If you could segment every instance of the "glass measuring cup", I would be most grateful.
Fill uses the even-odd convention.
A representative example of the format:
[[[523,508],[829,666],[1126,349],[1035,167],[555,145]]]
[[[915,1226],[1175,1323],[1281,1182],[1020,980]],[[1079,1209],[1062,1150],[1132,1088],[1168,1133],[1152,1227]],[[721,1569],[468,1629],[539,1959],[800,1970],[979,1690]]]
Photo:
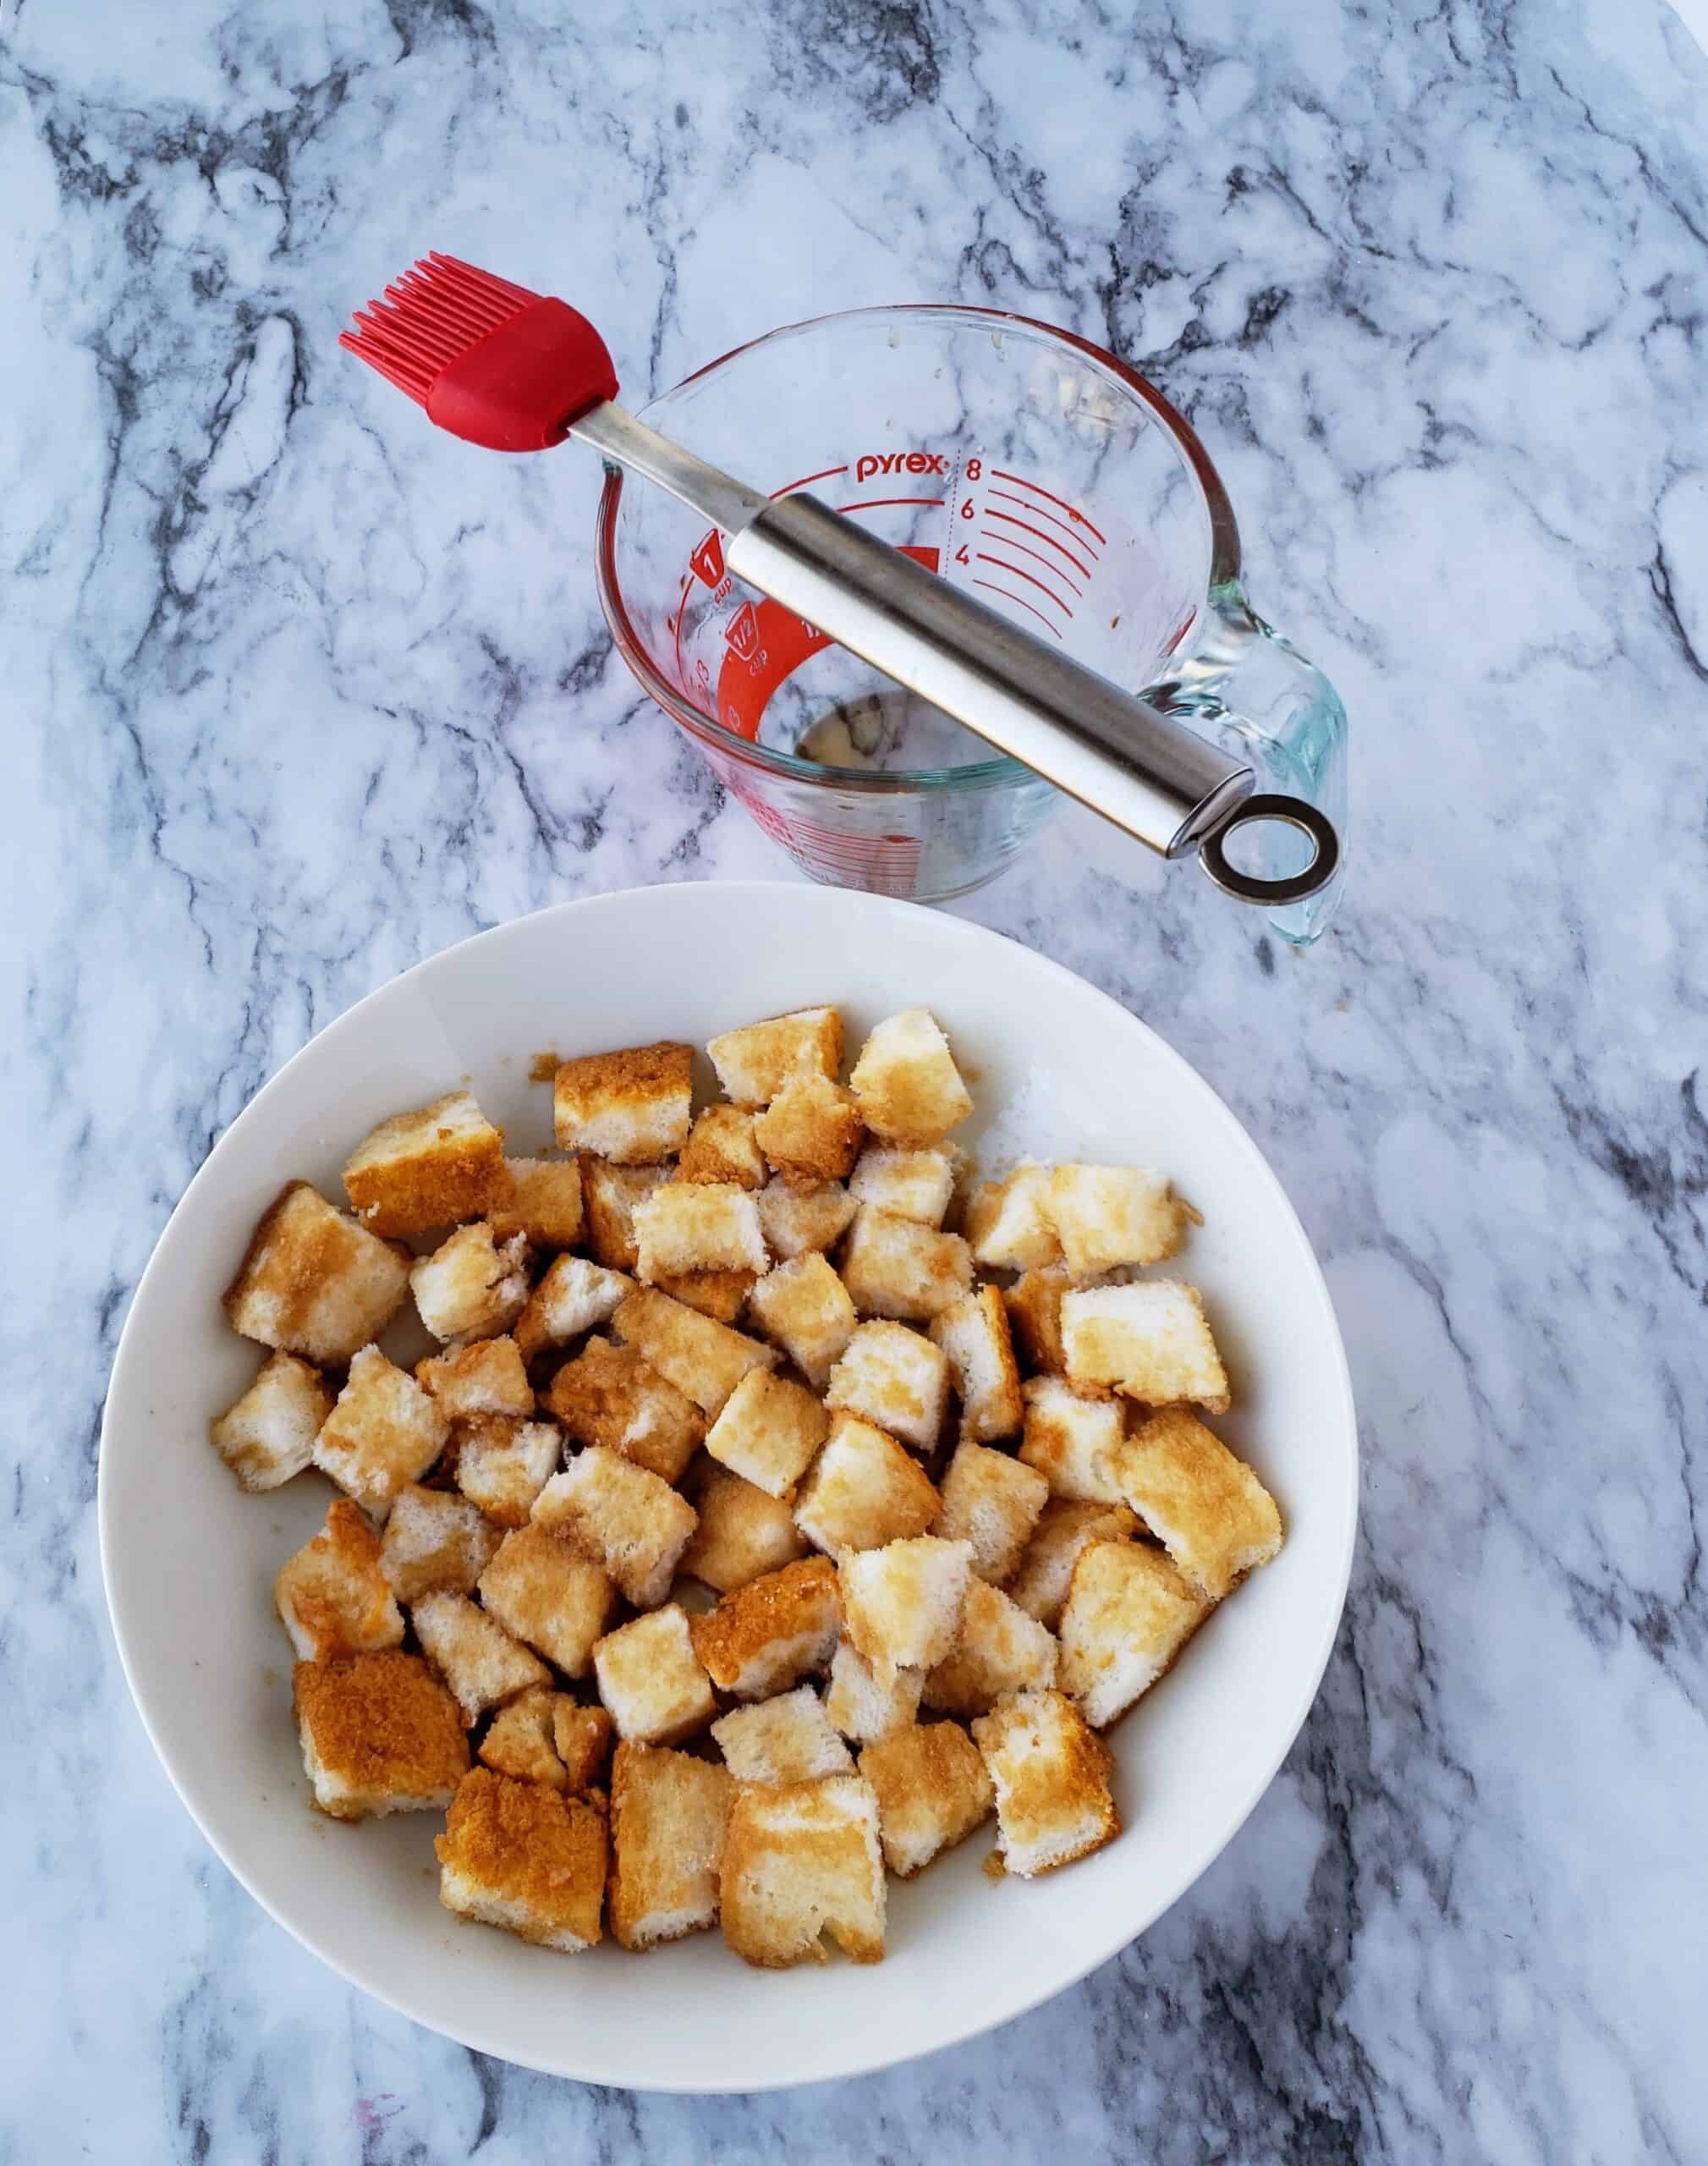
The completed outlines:
[[[773,497],[806,489],[980,599],[1249,762],[1262,789],[1307,799],[1345,833],[1345,715],[1328,681],[1251,613],[1241,590],[1238,528],[1220,480],[1194,432],[1160,393],[1115,358],[1068,333],[995,310],[928,305],[858,310],[782,328],[723,356],[640,410],[640,419]],[[805,619],[731,579],[719,533],[662,491],[630,483],[609,470],[598,514],[596,558],[601,598],[618,650],[651,696],[691,734],[716,772],[773,838],[816,879],[928,901],[966,893],[1000,872],[1060,801],[1053,787],[829,641]],[[1310,845],[1285,826],[1266,822],[1242,831],[1240,869],[1274,878],[1299,871]],[[1271,914],[1279,932],[1302,943],[1323,929],[1339,882]]]

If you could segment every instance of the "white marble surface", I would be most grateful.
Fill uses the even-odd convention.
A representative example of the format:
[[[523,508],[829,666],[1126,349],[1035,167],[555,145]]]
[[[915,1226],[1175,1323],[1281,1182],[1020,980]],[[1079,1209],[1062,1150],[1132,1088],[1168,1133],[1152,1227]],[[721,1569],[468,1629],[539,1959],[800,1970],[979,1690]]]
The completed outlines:
[[[6,720],[6,1534],[0,1552],[0,1845],[9,1862],[0,2003],[0,2160],[893,2159],[1634,2161],[1705,2158],[1708,1797],[1705,1258],[1704,723],[1708,716],[1707,63],[1660,0],[1547,6],[1209,0],[1175,11],[781,0],[612,8],[448,0],[63,8],[26,0],[0,54],[0,710]],[[1077,967],[1157,1024],[1232,1100],[1274,1158],[1327,1263],[1355,1368],[1368,1460],[1363,1537],[1346,1624],[1317,1708],[1282,1776],[1230,1851],[1140,1946],[1006,2032],[887,2076],[806,2094],[711,2103],[600,2094],[474,2059],[341,1987],[250,1905],[179,1811],[128,1704],[103,1619],[92,1516],[99,1405],[125,1302],[173,1201],[220,1130],[290,1050],[387,975],[467,932],[556,898],[642,881],[785,870],[613,662],[590,593],[589,465],[508,465],[433,436],[334,350],[342,312],[428,244],[577,296],[650,387],[772,322],[859,300],[989,296],[1118,344],[1185,404],[1222,465],[1246,527],[1254,596],[1338,682],[1354,719],[1359,860],[1336,932],[1300,959],[1189,874],[1167,879],[1076,815],[967,910]]]

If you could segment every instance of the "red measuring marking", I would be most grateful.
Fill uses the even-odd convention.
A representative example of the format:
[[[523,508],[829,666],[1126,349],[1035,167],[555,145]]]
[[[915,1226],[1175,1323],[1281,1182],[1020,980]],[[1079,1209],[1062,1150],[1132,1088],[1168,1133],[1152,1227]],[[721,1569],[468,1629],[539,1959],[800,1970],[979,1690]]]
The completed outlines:
[[[1049,570],[1079,598],[1083,598],[1085,590],[1049,559],[1038,552],[1003,536],[993,533],[988,526],[981,525],[980,531],[981,537],[995,540],[1006,547],[1027,555]]]
[[[1002,521],[1030,533],[1047,544],[1074,565],[1081,574],[1088,579],[1091,576],[1093,566],[1084,563],[1063,543],[1044,531],[1012,515],[991,510],[988,514],[991,519]],[[992,493],[1006,496],[1006,492],[996,492]],[[1008,501],[1018,501],[1010,497]],[[1012,544],[1017,547],[1024,545]]]
[[[844,514],[858,509],[899,506],[915,506],[925,508],[942,508],[946,500],[942,499],[903,498],[885,499],[864,499],[835,508],[840,513]]]
[[[1002,470],[992,469],[992,472],[997,478],[1013,482],[1044,497],[1067,512],[1074,521],[1088,528],[1100,543],[1106,543],[1106,538],[1085,514],[1071,503],[1036,483]]]
[[[1061,635],[1057,629],[1046,616],[1023,597],[991,581],[975,579],[973,584],[999,594],[1026,609],[1045,624],[1052,635],[1059,639]]]
[[[847,473],[849,470],[845,463],[794,481],[772,492],[773,498],[785,496],[815,481]]]
[[[1096,553],[1079,531],[1028,500],[1015,496],[1010,492],[993,489],[987,492],[993,498],[1019,505],[1036,518],[1047,520],[1051,525],[1060,528],[1063,532],[1071,534],[1089,555],[1095,557]],[[992,513],[991,516],[1007,516]]]
[[[1005,559],[983,552],[976,552],[975,560],[994,565],[1024,580],[1043,593],[1071,619],[1073,613],[1071,605],[1062,601],[1060,597],[1041,580],[1020,567],[1014,566]]]

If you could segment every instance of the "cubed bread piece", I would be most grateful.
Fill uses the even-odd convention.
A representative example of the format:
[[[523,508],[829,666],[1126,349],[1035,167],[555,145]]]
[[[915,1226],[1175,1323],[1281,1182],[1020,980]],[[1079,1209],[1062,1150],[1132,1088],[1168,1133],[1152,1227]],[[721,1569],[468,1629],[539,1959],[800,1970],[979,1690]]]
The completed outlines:
[[[845,1350],[855,1328],[858,1316],[844,1284],[822,1254],[811,1251],[775,1267],[754,1285],[747,1302],[752,1319],[771,1340],[774,1341],[818,1390],[826,1388],[833,1364]]]
[[[1213,1604],[1186,1581],[1161,1550],[1146,1542],[1093,1542],[1084,1548],[1074,1567],[1060,1623],[1061,1657],[1057,1681],[1096,1729],[1107,1726],[1163,1675]]]
[[[210,1425],[210,1439],[245,1490],[258,1493],[277,1488],[310,1465],[316,1438],[332,1409],[333,1398],[316,1369],[292,1354],[272,1353],[246,1392]]]
[[[956,1450],[941,1482],[941,1506],[933,1531],[947,1540],[969,1542],[974,1552],[974,1569],[980,1577],[997,1586],[1006,1581],[1016,1570],[1050,1493],[1045,1477],[1008,1453],[964,1441]]]
[[[947,1399],[949,1372],[948,1359],[929,1339],[898,1322],[880,1320],[860,1323],[832,1372],[826,1399],[832,1410],[852,1413],[894,1435],[923,1454],[936,1445]]]
[[[1111,1396],[1077,1391],[1055,1375],[1030,1377],[1022,1388],[1026,1410],[1019,1460],[1043,1476],[1054,1495],[1073,1500],[1112,1504],[1123,1500],[1117,1465],[1124,1443],[1124,1410],[1121,1402]]]
[[[983,1713],[1006,1693],[1030,1687],[1048,1687],[1057,1683],[1059,1651],[1054,1635],[997,1588],[975,1579],[969,1589],[954,1650],[925,1675],[922,1696],[926,1707],[963,1717]]]
[[[804,1071],[791,1075],[754,1124],[754,1136],[772,1171],[792,1185],[807,1190],[845,1178],[855,1163],[865,1130],[851,1091],[814,1072]]]
[[[380,1539],[363,1512],[346,1498],[332,1500],[322,1530],[287,1561],[275,1578],[274,1592],[277,1611],[297,1656],[306,1662],[398,1646],[404,1637],[403,1618],[382,1567]]]
[[[381,1567],[397,1601],[409,1605],[435,1590],[467,1594],[472,1590],[501,1540],[501,1531],[464,1497],[443,1491],[413,1486],[399,1492],[387,1519],[381,1549]]]
[[[849,1773],[799,1784],[737,1785],[730,1816],[721,1873],[721,1919],[727,1943],[745,1961],[761,1967],[787,1967],[804,1960],[823,1961],[821,1938],[827,1932],[844,1954],[860,1963],[881,1960],[884,1951],[886,1891],[876,1799],[870,1784]]]
[[[692,1048],[685,1044],[659,1042],[568,1060],[559,1065],[555,1080],[553,1109],[556,1141],[565,1151],[585,1151],[620,1164],[656,1164],[684,1147],[690,1126]]]
[[[1247,1572],[1270,1561],[1282,1547],[1282,1531],[1278,1507],[1257,1476],[1209,1429],[1182,1408],[1161,1409],[1139,1427],[1118,1458],[1118,1476],[1124,1497],[1191,1583],[1214,1599],[1224,1597]]]
[[[560,1696],[544,1687],[525,1692],[497,1710],[477,1751],[480,1762],[502,1774],[541,1784],[558,1792],[568,1789],[567,1773],[555,1745],[554,1712]]]
[[[455,1452],[454,1479],[463,1494],[499,1527],[517,1528],[528,1523],[535,1501],[560,1463],[563,1449],[562,1433],[549,1421],[524,1421],[508,1416],[485,1416],[467,1418],[457,1425],[453,1441]]]
[[[838,1567],[846,1637],[886,1680],[899,1668],[930,1669],[952,1652],[957,1640],[972,1573],[973,1553],[970,1543],[925,1537],[894,1541],[876,1550],[843,1553]]]
[[[427,1389],[449,1420],[484,1414],[526,1417],[534,1411],[534,1397],[517,1340],[508,1335],[476,1340],[443,1355],[427,1357],[416,1365],[416,1379]]]
[[[1023,1403],[1007,1315],[1000,1293],[995,1287],[985,1284],[933,1318],[930,1336],[947,1356],[961,1403],[960,1435],[964,1442],[982,1443],[1018,1435],[1022,1425]]]
[[[608,1321],[620,1303],[634,1289],[634,1281],[623,1273],[605,1267],[580,1256],[565,1255],[556,1257],[530,1294],[514,1326],[514,1339],[524,1359],[531,1360],[544,1351],[557,1349]]]
[[[1064,1293],[1074,1289],[1075,1281],[1063,1265],[1027,1270],[1002,1292],[1018,1357],[1030,1372],[1059,1374],[1066,1370],[1066,1358],[1061,1339],[1060,1306]]]
[[[441,1342],[458,1344],[503,1333],[519,1317],[530,1292],[527,1245],[519,1234],[498,1245],[489,1222],[477,1221],[459,1228],[432,1254],[416,1262],[409,1272],[411,1289],[423,1323]]]
[[[409,1288],[409,1251],[376,1236],[327,1202],[308,1183],[290,1181],[258,1222],[244,1258],[222,1300],[232,1328],[246,1338],[324,1366],[342,1366],[379,1335],[398,1311]]]
[[[870,1743],[914,1723],[922,1693],[923,1673],[916,1669],[900,1669],[881,1677],[845,1638],[840,1641],[832,1657],[825,1704],[826,1716],[843,1735],[859,1743]]]
[[[695,1405],[659,1374],[637,1350],[598,1337],[590,1338],[577,1358],[557,1370],[545,1395],[546,1406],[575,1442],[615,1450],[672,1484],[679,1480],[705,1433],[705,1420]]]
[[[931,1013],[921,1008],[903,1011],[876,1025],[866,1040],[849,1079],[864,1120],[876,1136],[905,1148],[923,1149],[936,1145],[972,1111],[973,1102],[957,1068],[946,1036]]]
[[[718,1689],[743,1700],[763,1699],[787,1689],[805,1674],[827,1667],[843,1624],[836,1569],[827,1558],[809,1558],[794,1563],[724,1594],[711,1611],[691,1619],[694,1645],[700,1659]]]
[[[828,1250],[839,1240],[853,1219],[858,1205],[843,1184],[830,1181],[815,1188],[799,1189],[779,1177],[770,1181],[757,1198],[761,1223],[770,1250],[783,1262],[807,1253]]]
[[[1067,1267],[1076,1274],[1095,1273],[1118,1266],[1151,1265],[1175,1254],[1197,1216],[1189,1205],[1171,1195],[1168,1177],[1150,1169],[1074,1163],[1057,1166],[1051,1174],[1043,1207],[1057,1234]]]
[[[779,1569],[806,1553],[807,1543],[796,1527],[789,1504],[772,1498],[730,1471],[710,1463],[692,1492],[700,1521],[680,1560],[679,1570],[722,1593]]]
[[[757,1108],[769,1103],[792,1074],[804,1070],[834,1080],[839,1073],[843,1057],[843,1030],[839,1012],[832,1006],[800,1010],[722,1033],[711,1040],[706,1050],[725,1095],[736,1107]]]
[[[714,1459],[776,1498],[789,1497],[830,1431],[830,1417],[818,1399],[804,1386],[757,1368],[743,1377],[705,1437],[706,1449]]]
[[[975,1261],[980,1267],[1029,1271],[1057,1263],[1062,1256],[1061,1241],[1046,1209],[1051,1175],[1049,1168],[1029,1161],[1014,1168],[1005,1179],[982,1183],[969,1196],[965,1213],[966,1234]]]
[[[972,1261],[963,1237],[865,1205],[858,1212],[843,1254],[840,1273],[860,1315],[925,1321],[942,1313],[969,1293],[972,1282]]]
[[[1196,1289],[1178,1281],[1157,1280],[1071,1291],[1062,1299],[1062,1330],[1069,1375],[1078,1383],[1111,1386],[1152,1406],[1193,1401],[1212,1411],[1226,1412],[1231,1402],[1227,1379]]]
[[[954,1191],[954,1159],[948,1152],[939,1150],[904,1150],[873,1143],[863,1150],[849,1179],[849,1192],[858,1202],[940,1229]]]
[[[1107,1746],[1059,1690],[1039,1690],[1015,1693],[971,1723],[971,1731],[996,1787],[999,1850],[1008,1872],[1026,1878],[1070,1861],[1105,1845],[1120,1832],[1121,1823],[1109,1787],[1112,1765]]]
[[[843,1739],[827,1718],[822,1701],[810,1685],[804,1685],[766,1701],[733,1709],[711,1725],[711,1733],[733,1778],[743,1783],[788,1783],[854,1771],[854,1762]]]
[[[661,1185],[637,1204],[632,1217],[638,1251],[638,1276],[648,1285],[668,1277],[706,1271],[766,1270],[768,1256],[755,1197],[734,1183],[671,1181]]]
[[[472,1726],[486,1711],[528,1689],[551,1685],[551,1675],[545,1664],[509,1635],[492,1617],[464,1596],[436,1591],[423,1597],[410,1610],[410,1621],[422,1649],[450,1689],[467,1725]]]
[[[922,1535],[930,1531],[942,1503],[937,1490],[918,1463],[892,1437],[856,1416],[839,1416],[794,1504],[796,1526],[818,1548],[835,1556],[843,1551],[878,1548],[892,1541]]]
[[[776,1350],[695,1311],[655,1289],[641,1288],[628,1297],[614,1313],[612,1324],[618,1338],[645,1355],[652,1366],[711,1416],[716,1416],[741,1378],[755,1367],[774,1368],[779,1359]]]
[[[299,1662],[293,1668],[293,1694],[304,1759],[317,1810],[347,1821],[409,1811],[444,1810],[470,1766],[467,1741],[456,1702],[420,1657],[387,1650],[323,1663]]]
[[[383,1519],[398,1493],[419,1481],[439,1456],[448,1439],[450,1427],[442,1410],[415,1379],[390,1362],[375,1346],[361,1348],[350,1362],[346,1384],[316,1441],[313,1463],[377,1518]]]
[[[768,1168],[754,1134],[754,1115],[732,1104],[710,1106],[698,1117],[679,1157],[673,1178],[677,1183],[734,1184],[749,1191],[763,1188],[768,1177]]]
[[[561,1694],[553,1696],[553,1745],[564,1769],[568,1793],[585,1796],[600,1784],[615,1730],[608,1712],[598,1705],[582,1705]]]
[[[604,1570],[545,1529],[530,1525],[508,1533],[481,1575],[478,1590],[486,1609],[506,1630],[546,1657],[567,1676],[579,1679],[589,1674],[595,1646],[606,1630],[615,1600],[615,1589]]]
[[[384,1119],[368,1134],[345,1164],[343,1179],[352,1207],[363,1225],[381,1236],[405,1237],[477,1218],[502,1203],[508,1192],[503,1158],[503,1133],[486,1119],[471,1093],[460,1089],[441,1097],[426,1107]]]
[[[633,1221],[636,1206],[670,1177],[668,1167],[659,1165],[632,1168],[615,1166],[592,1157],[584,1163],[584,1187],[588,1241],[597,1264],[615,1272],[634,1273],[639,1257]]]
[[[598,1943],[607,1868],[607,1836],[605,1811],[585,1800],[563,1796],[550,1789],[477,1767],[464,1778],[450,1807],[445,1833],[436,1839],[442,1903],[455,1914],[509,1931],[526,1941],[565,1952],[578,1952]]]
[[[722,1324],[733,1324],[741,1316],[760,1274],[750,1269],[723,1271],[706,1271],[662,1277],[656,1283],[659,1291]]]
[[[944,1850],[955,1846],[982,1823],[994,1808],[994,1787],[978,1749],[958,1723],[943,1723],[902,1728],[862,1750],[858,1767],[877,1796],[883,1851],[888,1866],[902,1877],[912,1877]]]
[[[1020,1564],[1007,1590],[1013,1602],[1052,1630],[1057,1627],[1078,1557],[1090,1542],[1129,1540],[1140,1531],[1137,1518],[1127,1507],[1087,1501],[1053,1499],[1046,1505]]]
[[[664,1598],[698,1519],[694,1508],[661,1477],[618,1453],[599,1446],[583,1450],[543,1487],[533,1508],[534,1522],[567,1540],[608,1574],[634,1607],[649,1609]]]
[[[643,1743],[674,1744],[705,1729],[717,1712],[716,1700],[690,1630],[692,1621],[680,1606],[672,1602],[637,1618],[601,1639],[592,1651],[599,1694],[622,1740]]]
[[[610,1887],[610,1921],[612,1936],[623,1948],[637,1953],[711,1927],[717,1917],[719,1876],[733,1789],[728,1771],[711,1762],[668,1747],[624,1741],[618,1745],[613,1759],[611,1817],[613,1856]]]
[[[486,1213],[492,1225],[495,1239],[501,1243],[519,1234],[536,1251],[552,1252],[568,1249],[583,1237],[585,1211],[582,1173],[579,1159],[570,1157],[557,1160],[517,1158],[505,1161],[509,1185],[503,1199]]]

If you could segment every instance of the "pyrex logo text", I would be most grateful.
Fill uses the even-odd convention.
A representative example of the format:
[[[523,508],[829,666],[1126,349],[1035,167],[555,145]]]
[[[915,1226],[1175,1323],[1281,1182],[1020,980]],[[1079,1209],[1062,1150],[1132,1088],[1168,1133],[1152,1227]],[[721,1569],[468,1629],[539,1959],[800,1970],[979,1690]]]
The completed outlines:
[[[855,466],[855,481],[857,485],[876,476],[898,474],[947,476],[947,455],[915,452],[859,455]]]

